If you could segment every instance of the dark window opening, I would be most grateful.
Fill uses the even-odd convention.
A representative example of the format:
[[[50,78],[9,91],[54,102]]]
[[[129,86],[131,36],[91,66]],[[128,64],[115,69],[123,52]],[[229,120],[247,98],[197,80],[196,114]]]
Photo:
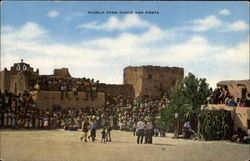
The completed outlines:
[[[60,111],[61,110],[61,106],[59,105],[53,105],[52,110],[55,111]]]
[[[148,74],[147,77],[147,79],[152,79],[152,75],[150,74]]]
[[[245,99],[246,98],[247,90],[248,89],[244,88],[242,90],[242,98]]]
[[[248,129],[250,129],[250,120],[247,120],[248,125]]]

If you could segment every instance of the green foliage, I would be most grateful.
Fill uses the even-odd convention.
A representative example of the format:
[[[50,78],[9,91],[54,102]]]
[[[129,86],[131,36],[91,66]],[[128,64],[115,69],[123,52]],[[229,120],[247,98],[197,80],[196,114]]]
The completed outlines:
[[[200,132],[204,139],[207,140],[217,140],[226,139],[231,137],[231,133],[232,129],[229,128],[232,122],[231,117],[231,115],[229,111],[221,110],[216,110],[214,111],[202,111],[199,118],[201,123],[201,127]]]
[[[206,104],[206,98],[210,95],[210,91],[206,82],[206,79],[200,79],[196,78],[193,74],[189,73],[187,77],[185,77],[183,81],[179,83],[176,87],[172,92],[170,96],[170,102],[167,107],[161,110],[160,115],[160,121],[158,121],[159,126],[163,129],[164,129],[168,130],[172,125],[174,121],[174,114],[177,112],[179,115],[179,119],[182,120],[187,116],[192,119],[195,118],[197,121],[197,117],[200,112],[200,106]]]

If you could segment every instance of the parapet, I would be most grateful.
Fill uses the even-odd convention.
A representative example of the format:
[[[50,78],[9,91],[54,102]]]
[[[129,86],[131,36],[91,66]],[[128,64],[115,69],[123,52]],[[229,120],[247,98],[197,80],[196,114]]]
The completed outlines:
[[[68,68],[63,68],[59,69],[54,69],[54,76],[65,77],[71,77],[70,72],[69,74]]]

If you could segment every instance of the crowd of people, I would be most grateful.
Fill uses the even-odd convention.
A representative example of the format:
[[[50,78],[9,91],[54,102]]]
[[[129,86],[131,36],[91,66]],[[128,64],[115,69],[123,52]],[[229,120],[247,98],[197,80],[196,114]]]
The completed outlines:
[[[100,128],[105,128],[104,132],[108,137],[111,142],[110,133],[110,129],[117,129],[125,131],[134,131],[135,134],[138,134],[138,127],[137,122],[139,121],[152,122],[152,126],[155,130],[151,129],[150,135],[154,135],[158,136],[158,133],[162,132],[162,130],[158,129],[155,121],[160,109],[166,107],[168,101],[167,99],[157,100],[137,100],[131,101],[130,98],[126,98],[121,95],[115,97],[107,96],[107,107],[89,107],[80,109],[70,108],[59,110],[38,109],[35,105],[34,101],[31,94],[27,91],[22,94],[16,95],[7,92],[3,93],[0,93],[0,124],[1,128],[10,128],[17,129],[21,128],[34,129],[50,129],[63,128],[66,130],[76,130],[84,127],[84,121],[88,120],[90,131]],[[91,137],[93,141],[95,137],[95,132],[91,132]],[[149,134],[147,131],[145,125],[145,132]],[[164,136],[161,133],[160,136]]]
[[[16,95],[7,92],[3,93],[0,92],[0,128],[10,128],[17,129],[21,128],[34,129],[53,129],[62,128],[66,130],[75,130],[82,129],[84,134],[81,138],[81,140],[87,141],[87,138],[95,142],[96,133],[96,129],[102,129],[101,136],[102,134],[102,142],[111,141],[111,130],[116,129],[124,131],[130,131],[137,136],[137,143],[143,143],[143,138],[145,143],[152,143],[152,136],[165,136],[165,131],[157,126],[157,118],[161,109],[166,107],[169,102],[165,94],[159,99],[136,99],[132,100],[121,95],[117,96],[106,95],[106,107],[90,107],[78,109],[70,108],[59,110],[39,109],[37,108],[31,95],[28,90],[22,94]],[[76,92],[80,90],[86,91],[91,90],[88,86],[82,85],[88,80],[80,81],[76,80],[72,82],[66,82],[60,79],[58,80],[54,79],[52,84],[46,81],[45,85],[39,85],[38,89],[36,84],[33,86],[39,90],[45,89],[49,90],[60,89],[60,85],[64,87],[66,90],[76,88]],[[238,106],[232,100],[228,101],[232,98],[227,89],[222,88],[218,88],[213,91],[211,96],[208,101],[209,103],[218,104],[224,103],[230,106]],[[89,130],[90,132],[90,136],[86,137]],[[39,80],[38,82],[42,83],[43,81]],[[97,86],[98,82],[93,86]],[[190,129],[187,125],[187,129]],[[90,85],[91,89],[92,85]]]
[[[76,92],[86,92],[87,96],[87,100],[88,98],[89,97],[93,98],[97,97],[97,93],[99,84],[99,80],[95,81],[94,79],[87,78],[89,79],[84,78],[80,79],[81,78],[67,78],[69,79],[63,78],[51,78],[43,76],[41,76],[35,79],[31,80],[30,79],[29,86],[30,86],[29,90],[33,90],[52,91],[60,91],[67,96],[67,92],[73,92],[74,96],[75,95],[79,94]]]
[[[215,90],[210,93],[212,93],[210,97],[208,99],[208,103],[213,104],[224,104],[231,107],[237,107],[235,106],[242,107],[250,107],[250,94],[248,94],[246,98],[237,99],[237,101],[235,101],[234,97],[231,95],[229,91],[227,86],[223,86],[225,87],[215,88]]]

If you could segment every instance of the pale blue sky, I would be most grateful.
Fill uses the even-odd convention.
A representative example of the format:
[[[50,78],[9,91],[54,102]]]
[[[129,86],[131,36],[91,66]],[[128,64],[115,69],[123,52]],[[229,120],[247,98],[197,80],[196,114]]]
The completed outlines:
[[[114,2],[116,1],[104,2],[76,1],[52,2],[48,1],[44,2],[14,2],[8,1],[1,4],[1,71],[5,67],[10,67],[13,63],[18,62],[22,58],[33,67],[39,68],[41,74],[51,74],[54,68],[60,68],[65,67],[69,68],[71,75],[75,77],[92,77],[106,83],[122,83],[123,68],[130,65],[136,66],[143,65],[149,65],[172,66],[184,67],[186,73],[191,72],[199,77],[203,77],[207,78],[209,84],[214,87],[217,82],[222,80],[245,79],[249,79],[249,4],[245,2],[168,2],[161,1],[141,2]],[[143,11],[143,14],[120,14],[119,11]],[[88,14],[89,11],[104,11],[104,14]],[[160,14],[145,14],[147,11],[156,11]],[[105,11],[117,11],[117,14],[106,14]]]

